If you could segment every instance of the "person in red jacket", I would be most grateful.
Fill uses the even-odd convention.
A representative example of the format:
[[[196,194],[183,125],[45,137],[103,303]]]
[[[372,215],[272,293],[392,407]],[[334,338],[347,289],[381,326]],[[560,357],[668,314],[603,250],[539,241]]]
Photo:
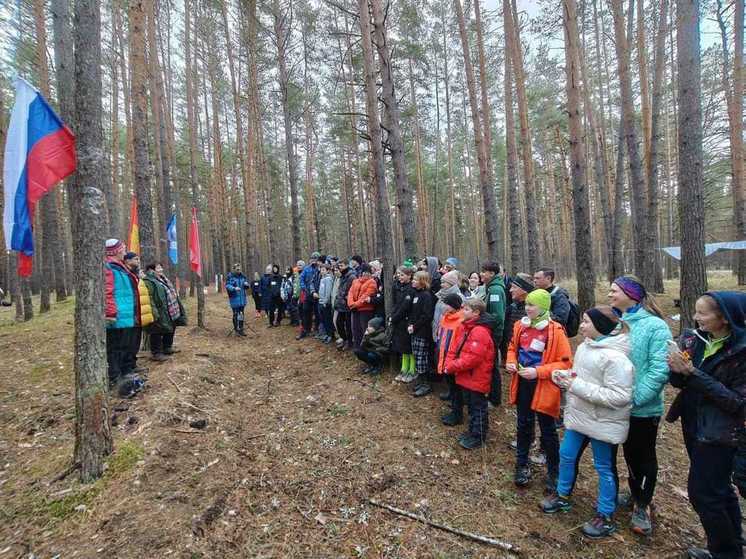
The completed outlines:
[[[463,448],[471,450],[481,447],[486,440],[489,422],[487,396],[490,391],[494,366],[495,348],[493,340],[493,331],[494,325],[491,317],[486,312],[486,304],[481,299],[471,298],[464,303],[463,312],[463,322],[457,331],[446,358],[446,373],[455,375],[456,383],[461,390],[455,392],[452,404],[454,411],[462,409],[465,400],[469,411],[469,430],[458,437],[458,442]]]
[[[359,275],[352,283],[347,298],[347,302],[351,312],[353,343],[353,349],[360,349],[363,336],[369,320],[373,317],[374,306],[374,298],[378,289],[377,281],[372,277],[370,265],[363,263],[358,267]]]

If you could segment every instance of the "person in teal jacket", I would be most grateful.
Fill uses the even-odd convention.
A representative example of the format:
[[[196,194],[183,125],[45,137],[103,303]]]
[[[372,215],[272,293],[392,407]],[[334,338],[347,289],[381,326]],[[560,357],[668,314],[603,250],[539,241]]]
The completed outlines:
[[[635,368],[635,382],[629,432],[623,451],[629,474],[630,497],[627,503],[633,506],[631,529],[641,535],[650,535],[652,531],[650,507],[656,484],[658,468],[656,450],[656,442],[659,423],[664,410],[663,391],[669,379],[668,352],[668,343],[672,338],[670,330],[663,318],[663,313],[641,283],[633,276],[622,276],[613,281],[608,296],[609,302],[622,319],[630,328],[631,353],[630,358]],[[622,498],[622,505],[627,500]]]

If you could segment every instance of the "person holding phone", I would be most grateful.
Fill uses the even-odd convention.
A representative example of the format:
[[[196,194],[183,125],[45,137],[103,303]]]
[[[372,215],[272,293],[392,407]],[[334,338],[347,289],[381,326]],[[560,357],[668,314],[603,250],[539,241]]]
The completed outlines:
[[[707,540],[707,549],[694,548],[688,549],[688,556],[694,558],[743,558],[742,541],[742,518],[738,498],[731,483],[738,446],[744,435],[744,419],[746,415],[746,294],[738,292],[712,291],[704,294],[696,302],[694,319],[698,325],[698,329],[685,331],[680,338],[681,351],[671,346],[668,361],[671,370],[670,383],[680,390],[670,408],[665,420],[672,422],[681,419],[683,436],[690,463],[687,489],[690,502],[700,518]]]
[[[560,370],[552,372],[552,381],[567,393],[567,403],[565,409],[565,434],[560,447],[560,466],[556,492],[541,503],[542,511],[548,514],[570,511],[570,496],[573,490],[581,457],[588,444],[592,448],[594,464],[599,479],[596,515],[581,528],[585,536],[594,539],[605,537],[616,531],[613,515],[617,506],[618,477],[616,466],[617,447],[627,439],[634,381],[634,367],[628,356],[631,349],[627,327],[614,313],[610,306],[602,305],[589,309],[583,314],[579,329],[584,340],[576,350],[572,370]]]

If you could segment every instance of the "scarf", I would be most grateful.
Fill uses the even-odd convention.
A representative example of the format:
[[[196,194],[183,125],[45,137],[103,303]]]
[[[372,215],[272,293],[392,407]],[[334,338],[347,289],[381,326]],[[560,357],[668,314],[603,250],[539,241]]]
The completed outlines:
[[[156,279],[164,286],[167,300],[167,309],[171,320],[177,320],[181,315],[181,310],[179,306],[177,293],[171,282],[164,276],[155,275]]]

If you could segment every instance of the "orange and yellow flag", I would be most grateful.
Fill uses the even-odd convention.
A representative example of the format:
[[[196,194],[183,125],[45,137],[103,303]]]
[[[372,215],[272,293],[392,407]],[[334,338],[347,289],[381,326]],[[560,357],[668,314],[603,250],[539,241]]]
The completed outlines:
[[[128,234],[127,250],[135,253],[139,255],[140,253],[139,224],[137,204],[137,199],[135,195],[133,195],[131,205],[129,235]]]

